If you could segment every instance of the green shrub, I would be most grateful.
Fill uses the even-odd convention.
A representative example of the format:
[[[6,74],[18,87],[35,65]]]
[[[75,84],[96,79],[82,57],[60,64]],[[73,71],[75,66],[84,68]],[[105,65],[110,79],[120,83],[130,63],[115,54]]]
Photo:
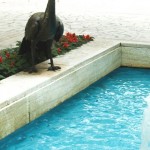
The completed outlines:
[[[1,50],[0,51],[0,80],[5,78],[18,72],[24,70],[27,66],[28,68],[29,64],[23,56],[18,55],[19,47],[21,43],[19,40],[16,45],[17,46],[13,48],[9,48]],[[93,40],[93,37],[91,37],[88,35],[76,35],[74,32],[73,34],[68,32],[68,33],[65,34],[67,35],[63,35],[59,42],[55,43],[54,47],[53,45],[52,53],[53,57],[56,57],[57,55],[61,55],[80,46],[82,46],[81,45]],[[43,57],[40,53],[39,55],[40,57],[37,63],[44,61]]]

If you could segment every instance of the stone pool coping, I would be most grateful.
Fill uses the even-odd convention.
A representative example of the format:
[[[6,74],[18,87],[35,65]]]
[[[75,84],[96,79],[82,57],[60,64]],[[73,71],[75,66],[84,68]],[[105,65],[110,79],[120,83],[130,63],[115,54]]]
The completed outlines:
[[[99,38],[96,38],[95,40],[83,46],[64,55],[58,57],[54,59],[55,65],[59,65],[62,69],[54,72],[50,71],[46,71],[49,65],[47,61],[37,65],[38,73],[29,74],[24,72],[21,72],[5,79],[0,81],[0,138],[2,138],[13,132],[17,129],[28,123],[54,107],[65,100],[82,90],[91,84],[109,73],[115,69],[121,66],[138,67],[150,68],[150,46],[146,43],[141,43],[110,41]]]

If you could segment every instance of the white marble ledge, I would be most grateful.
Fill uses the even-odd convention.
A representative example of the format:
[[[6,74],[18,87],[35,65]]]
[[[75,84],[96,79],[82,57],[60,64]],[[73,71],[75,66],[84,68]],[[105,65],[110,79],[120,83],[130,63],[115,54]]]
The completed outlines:
[[[95,57],[99,57],[101,54],[105,54],[105,52],[108,52],[120,46],[120,43],[117,41],[110,41],[98,38],[97,38],[93,41],[88,43],[77,49],[73,50],[70,52],[64,55],[58,57],[54,59],[54,64],[59,66],[63,69],[54,72],[52,71],[47,71],[48,65],[49,67],[48,61],[46,61],[38,65],[37,64],[38,72],[38,73],[29,74],[24,72],[21,72],[0,81],[0,109],[5,108],[3,107],[7,106],[21,98],[26,96],[28,94],[33,92],[42,86],[49,84],[53,81],[58,79],[61,76],[67,74],[70,70],[71,69],[75,69],[78,65],[83,65],[82,62],[86,63],[88,61],[92,61],[91,58],[95,56]]]
[[[121,44],[122,47],[128,47],[141,48],[150,48],[150,42],[143,42],[129,41],[122,41]]]

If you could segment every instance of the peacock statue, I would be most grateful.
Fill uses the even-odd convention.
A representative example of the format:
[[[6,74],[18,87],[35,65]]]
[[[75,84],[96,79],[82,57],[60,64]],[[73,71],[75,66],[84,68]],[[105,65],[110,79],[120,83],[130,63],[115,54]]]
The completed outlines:
[[[37,70],[35,66],[36,52],[38,51],[42,51],[44,52],[47,59],[50,59],[50,66],[48,69],[48,70],[52,70],[54,71],[58,69],[62,69],[58,66],[54,66],[54,64],[52,56],[52,45],[54,41],[59,41],[59,40],[63,34],[64,30],[64,26],[62,22],[58,16],[56,16],[55,11],[55,0],[48,0],[47,6],[45,12],[39,12],[32,15],[29,19],[26,25],[25,30],[25,34],[20,46],[19,53],[20,55],[27,54],[29,54],[25,56],[31,59],[29,60],[31,64],[31,66],[26,70],[30,73],[35,72],[37,72]]]

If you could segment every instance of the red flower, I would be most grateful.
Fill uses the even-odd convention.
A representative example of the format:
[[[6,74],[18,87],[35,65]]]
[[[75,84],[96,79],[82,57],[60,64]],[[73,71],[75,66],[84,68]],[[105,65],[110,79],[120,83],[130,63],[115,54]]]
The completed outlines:
[[[77,37],[72,37],[74,38],[70,38],[69,41],[74,43],[78,42],[78,41]]]
[[[63,45],[64,48],[68,48],[69,46],[70,45],[66,42],[64,42]]]
[[[91,39],[90,35],[83,35],[83,38],[86,40],[90,40]]]
[[[3,59],[1,55],[0,57],[0,63],[4,62],[3,61]]]
[[[67,32],[65,38],[69,41],[67,42],[74,43],[78,42],[78,39],[75,33],[73,33],[73,34],[68,32],[68,34]]]
[[[6,58],[10,58],[10,53],[6,52],[5,51]]]
[[[62,48],[59,48],[57,50],[59,54],[62,50],[60,49]]]

